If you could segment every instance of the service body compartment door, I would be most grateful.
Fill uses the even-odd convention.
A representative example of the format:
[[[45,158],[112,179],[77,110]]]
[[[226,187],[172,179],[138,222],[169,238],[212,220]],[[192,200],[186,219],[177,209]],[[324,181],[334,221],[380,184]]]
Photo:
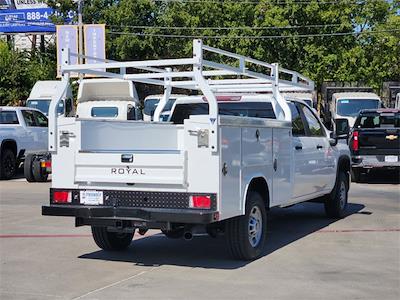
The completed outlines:
[[[242,196],[241,187],[241,128],[237,127],[221,127],[220,134],[220,142],[221,156],[220,167],[221,189],[221,209],[224,218],[232,217],[241,214],[241,194]]]
[[[273,186],[272,199],[271,204],[274,206],[285,204],[290,202],[292,197],[293,167],[293,158],[291,128],[273,128]]]

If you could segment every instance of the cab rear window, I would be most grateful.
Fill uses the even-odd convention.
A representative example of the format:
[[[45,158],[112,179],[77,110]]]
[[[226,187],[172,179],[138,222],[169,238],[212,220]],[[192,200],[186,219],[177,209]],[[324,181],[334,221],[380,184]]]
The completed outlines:
[[[267,102],[243,102],[239,103],[218,103],[219,111],[219,115],[227,115],[245,117],[263,118],[276,119],[276,117],[271,103]],[[196,103],[194,104],[180,104],[176,105],[171,118],[171,122],[178,124],[183,124],[185,119],[189,119],[190,115],[204,115],[208,114],[208,103]]]
[[[114,118],[118,116],[118,108],[116,107],[93,107],[91,110],[91,116],[93,117],[97,117],[102,118],[100,117],[107,118]]]
[[[15,111],[0,111],[0,124],[19,124],[19,122]]]
[[[399,128],[400,126],[400,113],[372,113],[364,115],[360,115],[357,119],[355,123],[355,128],[380,128],[395,127]]]

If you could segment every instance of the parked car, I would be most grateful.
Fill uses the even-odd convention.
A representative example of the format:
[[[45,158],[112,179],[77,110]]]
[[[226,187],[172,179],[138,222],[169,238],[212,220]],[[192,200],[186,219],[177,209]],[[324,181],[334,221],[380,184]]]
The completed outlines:
[[[368,109],[360,112],[350,133],[349,146],[350,146],[352,161],[352,180],[356,182],[360,180],[363,173],[367,173],[373,169],[389,169],[400,170],[400,109]]]
[[[24,161],[26,156],[33,153],[41,153],[47,151],[48,137],[48,122],[47,118],[43,113],[36,109],[21,107],[0,107],[0,140],[1,144],[0,175],[1,179],[11,179],[15,174],[20,162]]]

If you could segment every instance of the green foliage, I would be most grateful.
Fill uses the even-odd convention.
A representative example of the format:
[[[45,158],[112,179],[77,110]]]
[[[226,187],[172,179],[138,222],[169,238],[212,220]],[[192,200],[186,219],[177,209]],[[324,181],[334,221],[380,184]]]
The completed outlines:
[[[14,105],[19,103],[19,101],[24,100],[28,97],[29,93],[35,82],[39,80],[54,79],[56,75],[56,67],[55,63],[54,48],[47,49],[47,53],[32,52],[26,51],[13,51],[6,42],[0,40],[0,105]]]
[[[356,81],[379,88],[385,80],[400,80],[400,31],[382,32],[387,30],[400,29],[400,0],[366,0],[362,1],[348,0],[334,1],[260,0],[259,3],[229,0],[182,1],[124,0],[84,0],[83,17],[84,23],[103,23],[107,25],[107,57],[116,60],[132,60],[183,57],[191,55],[193,37],[204,37],[205,44],[270,62],[278,62],[281,66],[301,72],[313,79],[319,85],[325,80],[342,81]],[[26,53],[11,53],[1,45],[1,64],[16,65],[0,75],[1,85],[0,98],[18,99],[27,95],[27,89],[12,88],[8,90],[5,82],[30,82],[26,86],[34,84],[33,78],[43,78],[51,75],[50,69],[55,70],[55,61],[42,60],[42,68],[37,67],[37,56],[31,57]],[[62,15],[71,10],[76,11],[78,5],[71,0],[49,0],[48,4],[58,10]],[[30,58],[33,62],[30,69],[25,65]],[[63,17],[56,17],[56,21],[62,24]],[[357,34],[341,35],[348,32]],[[164,37],[172,34],[177,37]],[[210,36],[219,38],[205,38]]]

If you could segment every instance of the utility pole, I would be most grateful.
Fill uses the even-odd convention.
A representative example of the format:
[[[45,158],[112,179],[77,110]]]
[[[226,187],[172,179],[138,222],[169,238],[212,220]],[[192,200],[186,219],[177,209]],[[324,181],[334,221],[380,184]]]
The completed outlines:
[[[78,51],[79,55],[83,55],[83,29],[82,12],[83,0],[78,0]],[[78,57],[78,62],[79,64],[83,64],[83,59],[82,57]],[[81,73],[79,73],[79,79],[83,79],[83,74]]]

